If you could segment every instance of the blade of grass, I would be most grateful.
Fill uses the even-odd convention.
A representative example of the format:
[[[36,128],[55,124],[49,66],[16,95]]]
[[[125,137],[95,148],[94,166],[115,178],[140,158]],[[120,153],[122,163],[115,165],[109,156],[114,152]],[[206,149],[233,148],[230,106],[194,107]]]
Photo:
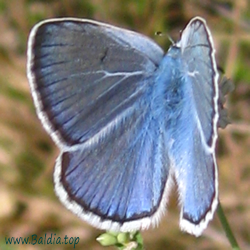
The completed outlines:
[[[223,228],[230,243],[233,250],[240,250],[239,246],[236,240],[228,222],[221,205],[220,201],[219,201],[217,210],[217,214],[219,218]]]

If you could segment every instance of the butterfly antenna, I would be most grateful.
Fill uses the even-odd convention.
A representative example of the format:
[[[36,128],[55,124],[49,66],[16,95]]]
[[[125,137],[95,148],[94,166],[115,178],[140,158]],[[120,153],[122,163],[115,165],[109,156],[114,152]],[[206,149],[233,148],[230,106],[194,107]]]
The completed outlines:
[[[162,33],[161,31],[156,31],[155,34],[157,36],[167,36],[169,40],[172,44],[173,46],[175,43],[173,39],[172,39],[170,35]]]
[[[169,35],[167,35],[167,36],[169,40],[172,44],[173,46],[175,43],[171,36]]]

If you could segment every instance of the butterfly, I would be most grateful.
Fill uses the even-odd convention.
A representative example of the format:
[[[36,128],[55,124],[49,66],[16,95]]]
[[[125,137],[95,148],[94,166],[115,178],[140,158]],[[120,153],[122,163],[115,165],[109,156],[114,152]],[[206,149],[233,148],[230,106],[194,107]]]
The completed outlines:
[[[55,165],[54,176],[55,191],[61,202],[71,211],[90,224],[100,229],[125,232],[146,229],[151,225],[158,224],[165,211],[166,206],[174,180],[177,186],[181,211],[180,216],[180,229],[196,236],[200,236],[213,217],[218,201],[218,175],[215,152],[219,114],[218,109],[219,87],[213,40],[205,20],[200,17],[194,17],[182,31],[180,40],[172,45],[166,54],[154,41],[141,34],[92,20],[71,18],[51,19],[38,23],[32,30],[29,37],[27,55],[27,74],[37,113],[44,127],[61,151]]]

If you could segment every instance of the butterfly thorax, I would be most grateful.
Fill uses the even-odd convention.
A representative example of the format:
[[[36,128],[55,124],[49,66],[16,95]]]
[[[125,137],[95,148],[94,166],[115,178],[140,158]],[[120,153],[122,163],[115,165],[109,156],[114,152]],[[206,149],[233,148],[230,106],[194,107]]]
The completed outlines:
[[[176,110],[180,110],[183,105],[184,86],[184,82],[182,80],[183,76],[180,70],[181,66],[180,52],[181,54],[180,48],[172,46],[163,59],[156,72],[155,83],[155,88],[153,92],[153,105],[155,109],[160,108],[164,114],[165,119],[170,119],[174,118],[173,115],[179,115],[179,112],[176,112]]]

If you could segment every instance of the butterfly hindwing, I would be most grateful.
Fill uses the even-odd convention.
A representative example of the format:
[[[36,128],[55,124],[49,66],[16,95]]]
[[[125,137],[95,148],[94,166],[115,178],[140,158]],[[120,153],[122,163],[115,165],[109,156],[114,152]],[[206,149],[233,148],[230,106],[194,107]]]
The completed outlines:
[[[112,230],[129,231],[147,228],[151,223],[156,224],[164,210],[166,199],[163,198],[165,186],[171,179],[167,179],[169,172],[169,167],[168,158],[164,156],[165,150],[164,140],[163,135],[159,133],[158,124],[151,120],[145,109],[140,113],[136,112],[124,122],[108,132],[104,137],[77,147],[72,151],[62,153],[57,162],[55,173],[55,188],[62,202],[70,209],[91,224],[99,228]],[[132,119],[134,125],[130,124]]]

